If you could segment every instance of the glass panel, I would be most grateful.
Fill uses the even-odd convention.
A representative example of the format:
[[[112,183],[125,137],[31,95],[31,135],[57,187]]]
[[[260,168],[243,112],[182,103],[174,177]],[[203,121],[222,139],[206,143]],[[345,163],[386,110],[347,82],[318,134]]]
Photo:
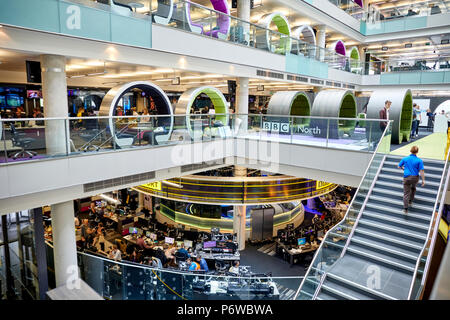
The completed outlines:
[[[185,263],[181,263],[183,270],[171,270],[152,267],[146,264],[139,265],[129,262],[115,262],[96,255],[79,253],[78,256],[82,279],[88,283],[94,290],[106,299],[113,300],[204,300],[208,299],[243,300],[264,299],[268,300],[277,299],[291,299],[302,278],[298,277],[272,277],[271,274],[235,275],[226,272],[227,268],[217,263],[214,271],[206,273],[199,271],[186,271]]]
[[[369,191],[383,157],[390,152],[390,136],[387,140],[383,135],[379,138],[383,142],[375,153],[369,166],[351,203],[343,220],[332,228],[327,232],[324,239],[311,264],[298,292],[297,299],[313,299],[320,283],[321,276],[325,272],[338,261],[344,249],[354,224],[359,214],[365,199]],[[336,124],[329,126],[331,133]],[[378,127],[380,122],[375,122]],[[390,132],[390,127],[385,131]],[[390,121],[389,126],[392,126]]]

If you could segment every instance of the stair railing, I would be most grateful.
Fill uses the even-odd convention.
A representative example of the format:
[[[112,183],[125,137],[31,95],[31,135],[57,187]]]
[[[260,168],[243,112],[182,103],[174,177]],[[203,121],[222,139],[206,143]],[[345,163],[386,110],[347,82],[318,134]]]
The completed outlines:
[[[448,160],[450,155],[450,150],[448,150],[446,156],[442,174],[433,210],[433,215],[427,234],[426,240],[417,261],[408,295],[408,300],[414,299],[415,300],[420,298],[424,288],[433,254],[435,244],[441,218],[445,202],[445,199],[449,184],[450,173]],[[419,284],[416,278],[418,277],[420,265],[425,252],[428,248],[425,265],[422,273],[422,277]],[[439,208],[436,212],[438,204],[439,204]]]
[[[350,215],[350,212],[353,208],[354,202],[368,174],[371,167],[376,156],[379,152],[380,146],[385,143],[387,134],[391,132],[392,120],[388,120],[388,124],[384,130],[381,136],[378,144],[374,152],[364,173],[359,185],[343,219],[337,224],[328,231],[324,237],[319,247],[316,251],[307,272],[304,277],[296,293],[293,298],[293,300],[296,300],[309,276],[314,265],[323,249],[323,247],[326,241],[325,241],[330,234],[342,224],[345,222]],[[314,291],[313,298],[317,295],[321,284],[319,282],[319,287]],[[388,141],[390,146],[390,138]],[[378,166],[381,167],[382,163]],[[325,270],[322,272],[326,273]],[[352,231],[354,228],[352,226]]]
[[[354,234],[356,227],[357,229],[358,224],[369,198],[376,183],[379,174],[382,169],[384,162],[386,158],[386,154],[382,159],[379,166],[374,178],[365,198],[358,215],[356,219],[352,229],[349,235],[346,243],[342,252],[340,256],[342,258],[346,252],[349,245]]]

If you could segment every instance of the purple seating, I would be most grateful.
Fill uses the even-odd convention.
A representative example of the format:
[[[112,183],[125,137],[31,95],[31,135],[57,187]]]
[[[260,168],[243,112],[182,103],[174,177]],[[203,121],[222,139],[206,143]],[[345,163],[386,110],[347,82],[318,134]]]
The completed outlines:
[[[203,34],[203,25],[201,24],[197,24],[192,22],[190,14],[190,5],[191,7],[190,1],[187,1],[186,4],[185,8],[187,21],[192,32]]]
[[[228,16],[230,13],[228,3],[226,0],[210,0],[212,5],[213,5],[214,10],[222,12],[226,14],[228,15],[226,15],[219,15],[216,21],[217,21],[217,27],[214,29],[204,33],[206,34],[206,35],[218,38],[226,38],[228,35],[230,28],[230,17]]]

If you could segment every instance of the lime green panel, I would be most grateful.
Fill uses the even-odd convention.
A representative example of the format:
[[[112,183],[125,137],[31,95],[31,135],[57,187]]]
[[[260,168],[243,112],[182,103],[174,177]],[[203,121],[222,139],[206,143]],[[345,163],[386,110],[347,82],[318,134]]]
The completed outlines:
[[[310,107],[310,102],[308,98],[305,94],[301,93],[299,93],[295,98],[292,103],[290,110],[290,115],[295,116],[310,116],[311,106]],[[294,118],[293,123],[293,124],[298,125],[309,125],[310,121],[310,118]]]
[[[340,110],[339,111],[339,117],[342,118],[356,118],[357,114],[356,100],[355,99],[353,95],[349,94],[347,94],[343,99]],[[345,132],[345,133],[349,133],[353,131],[355,127],[356,123],[356,119],[354,120],[340,120],[339,123],[339,128]]]
[[[401,143],[403,140],[408,141],[409,141],[412,127],[412,105],[413,105],[411,92],[410,94],[410,92],[406,94],[403,103],[400,118],[400,127],[399,142],[397,143]]]

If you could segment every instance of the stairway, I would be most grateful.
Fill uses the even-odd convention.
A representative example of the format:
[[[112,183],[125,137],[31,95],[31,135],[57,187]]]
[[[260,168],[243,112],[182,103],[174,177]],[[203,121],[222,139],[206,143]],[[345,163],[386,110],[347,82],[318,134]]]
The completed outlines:
[[[424,160],[426,184],[423,188],[418,183],[415,199],[407,214],[403,214],[403,188],[402,184],[403,174],[397,166],[402,157],[387,156],[379,173],[375,179],[375,183],[348,245],[347,249],[342,257],[338,258],[325,272],[324,276],[314,276],[316,270],[309,271],[312,276],[306,278],[301,292],[305,298],[305,293],[312,298],[311,293],[317,291],[313,288],[320,287],[315,299],[350,300],[395,299],[407,299],[417,261],[425,242],[428,230],[432,221],[433,210],[437,195],[444,165],[443,161]],[[324,242],[330,247],[337,246],[341,252],[345,244],[332,242],[332,236],[340,236],[331,232]],[[356,208],[361,208],[365,199],[356,195],[354,202]]]

